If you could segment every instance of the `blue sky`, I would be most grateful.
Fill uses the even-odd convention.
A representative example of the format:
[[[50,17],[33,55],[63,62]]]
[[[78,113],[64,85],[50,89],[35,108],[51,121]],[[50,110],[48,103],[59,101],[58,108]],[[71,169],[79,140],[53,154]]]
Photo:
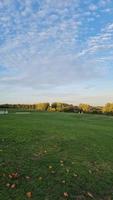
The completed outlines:
[[[56,101],[78,104],[82,102],[98,105],[108,102],[113,102],[113,0],[0,0],[0,103],[28,103],[43,102],[47,101],[51,102]]]

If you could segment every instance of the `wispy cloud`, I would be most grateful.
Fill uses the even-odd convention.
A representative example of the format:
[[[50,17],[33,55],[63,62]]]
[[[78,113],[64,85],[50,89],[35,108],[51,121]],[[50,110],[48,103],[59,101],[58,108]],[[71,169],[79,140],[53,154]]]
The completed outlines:
[[[41,0],[43,1],[35,0],[31,1],[31,0],[4,0],[0,2],[0,83],[1,87],[12,87],[29,88],[48,91],[52,88],[67,87],[78,84],[78,85],[82,82],[87,85],[87,81],[89,81],[109,79],[109,75],[112,71],[111,66],[113,50],[113,17],[112,13],[108,12],[111,20],[107,19],[108,15],[105,9],[112,9],[113,5],[112,1],[108,0],[101,0],[96,3],[91,3],[87,0],[83,1],[79,0]],[[1,73],[1,68],[4,69],[4,73]],[[96,16],[100,17],[98,21]],[[105,16],[103,18],[103,11]],[[97,25],[100,25],[99,29]]]

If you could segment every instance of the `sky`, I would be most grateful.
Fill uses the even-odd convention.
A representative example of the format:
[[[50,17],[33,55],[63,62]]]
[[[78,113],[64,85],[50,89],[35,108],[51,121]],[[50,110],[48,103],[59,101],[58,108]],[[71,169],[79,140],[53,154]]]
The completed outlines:
[[[86,103],[94,105],[102,105],[108,102],[113,102],[113,0],[0,0],[0,104],[5,103],[25,103],[48,102],[52,102],[56,101],[63,102],[72,103],[76,105],[80,103]]]

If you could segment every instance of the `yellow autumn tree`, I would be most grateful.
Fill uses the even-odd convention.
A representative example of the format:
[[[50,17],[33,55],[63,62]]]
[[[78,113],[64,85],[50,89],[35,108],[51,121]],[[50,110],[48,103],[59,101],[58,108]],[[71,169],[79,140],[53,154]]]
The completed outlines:
[[[107,103],[103,108],[103,113],[113,113],[113,103]]]
[[[35,105],[35,109],[39,111],[46,111],[50,105],[49,103],[39,103]]]
[[[90,112],[91,106],[87,104],[80,104],[79,107],[81,111],[86,112]]]

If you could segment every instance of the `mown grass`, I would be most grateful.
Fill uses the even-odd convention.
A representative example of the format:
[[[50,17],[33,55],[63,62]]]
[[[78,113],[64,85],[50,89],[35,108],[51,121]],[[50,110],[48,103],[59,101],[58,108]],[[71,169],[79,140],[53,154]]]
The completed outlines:
[[[37,113],[18,115],[12,114],[0,116],[0,140],[1,148],[0,146],[1,162],[1,189],[0,200],[25,200],[29,198],[26,194],[28,192],[32,192],[32,196],[31,199],[36,200],[62,200],[66,199],[73,200],[91,199],[102,200],[109,200],[113,199],[113,117],[94,115],[77,114],[71,113]],[[11,188],[11,184],[15,184],[13,189]],[[17,173],[15,178],[11,175]]]

